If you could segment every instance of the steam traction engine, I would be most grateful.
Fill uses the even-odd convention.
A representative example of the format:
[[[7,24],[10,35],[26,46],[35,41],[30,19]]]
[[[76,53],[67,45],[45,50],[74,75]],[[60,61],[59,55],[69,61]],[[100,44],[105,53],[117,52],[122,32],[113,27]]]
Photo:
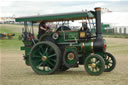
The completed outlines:
[[[24,46],[20,49],[25,50],[25,54],[24,58],[27,65],[31,66],[34,71],[39,74],[51,74],[55,72],[61,71],[65,71],[72,67],[77,67],[80,65],[84,65],[85,70],[91,75],[99,75],[104,72],[108,72],[112,71],[115,67],[116,63],[116,61],[113,55],[107,52],[106,51],[106,45],[105,41],[102,36],[101,29],[101,8],[95,8],[95,11],[86,11],[82,12],[66,13],[62,14],[38,16],[22,17],[16,18],[17,23],[18,22],[24,22],[25,27],[22,34]],[[66,26],[62,26],[58,29],[52,32],[48,32],[44,34],[38,39],[35,38],[33,28],[33,24],[39,22],[44,21],[49,22],[53,22],[79,20],[83,20],[81,19],[95,20],[96,22],[96,36],[94,36],[90,33],[89,29],[84,29],[88,27],[83,25],[81,29],[76,31],[72,30]],[[32,27],[31,31],[28,31],[28,26],[27,22],[31,22],[32,23]]]

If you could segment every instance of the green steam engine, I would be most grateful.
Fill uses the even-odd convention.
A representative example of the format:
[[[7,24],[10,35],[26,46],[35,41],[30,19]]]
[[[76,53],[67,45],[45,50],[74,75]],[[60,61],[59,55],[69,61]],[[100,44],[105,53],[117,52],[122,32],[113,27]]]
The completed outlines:
[[[113,55],[107,52],[106,51],[106,45],[105,41],[102,36],[101,29],[101,8],[95,8],[95,11],[88,11],[76,12],[59,14],[55,14],[39,16],[22,17],[16,18],[17,23],[18,22],[24,22],[24,28],[22,34],[22,40],[25,46],[21,47],[21,50],[25,50],[25,54],[24,58],[27,65],[32,67],[33,70],[37,73],[42,75],[47,74],[52,74],[52,73],[65,71],[73,67],[77,67],[80,65],[84,65],[84,67],[88,74],[93,75],[99,75],[104,72],[108,72],[112,71],[115,67],[116,63],[116,61]],[[81,28],[81,29],[76,30],[72,30],[67,26],[60,26],[58,29],[51,32],[47,32],[44,34],[38,39],[36,39],[34,35],[33,24],[36,23],[43,21],[48,22],[72,21],[77,20],[82,20],[85,19],[89,21],[85,23],[89,25],[85,25],[84,21]],[[96,22],[96,32],[95,36],[90,32],[88,27],[91,22],[91,21],[95,20]],[[31,22],[31,31],[28,27],[28,26],[27,22]]]

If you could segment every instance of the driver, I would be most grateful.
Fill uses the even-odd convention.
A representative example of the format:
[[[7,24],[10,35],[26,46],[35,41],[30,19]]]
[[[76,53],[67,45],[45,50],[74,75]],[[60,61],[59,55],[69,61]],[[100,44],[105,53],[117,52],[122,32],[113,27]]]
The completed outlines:
[[[82,22],[82,26],[80,30],[81,31],[85,31],[86,33],[86,37],[88,37],[86,38],[91,37],[91,33],[87,25],[87,22],[83,23]]]
[[[50,31],[49,28],[50,27],[45,24],[47,23],[42,21],[39,25],[39,26],[38,39],[42,36],[40,35],[44,35],[43,34]]]
[[[83,31],[89,31],[89,29],[87,25],[87,22],[83,23],[82,22],[82,26],[80,30]]]

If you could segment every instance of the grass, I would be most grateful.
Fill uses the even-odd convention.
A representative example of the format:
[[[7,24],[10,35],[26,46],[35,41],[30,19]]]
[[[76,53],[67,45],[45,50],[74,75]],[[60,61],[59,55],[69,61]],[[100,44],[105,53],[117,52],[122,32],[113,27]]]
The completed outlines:
[[[112,38],[128,38],[128,34],[104,34],[103,37]]]
[[[18,25],[20,26],[14,25],[6,25],[0,24],[0,33],[15,33],[15,37],[14,35],[13,39],[7,39],[7,36],[6,38],[2,40],[1,38],[0,41],[0,47],[3,49],[1,50],[6,49],[17,49],[22,45],[24,44],[19,40],[18,39],[18,38],[21,33],[21,27],[23,26]]]
[[[67,71],[58,73],[59,74],[47,75],[38,75],[35,73],[33,71],[30,66],[26,66],[22,56],[23,56],[24,52],[19,50],[20,46],[24,45],[23,44],[22,42],[18,40],[18,36],[22,26],[12,25],[3,25],[1,29],[4,31],[2,32],[11,32],[16,33],[16,35],[14,39],[10,40],[0,40],[0,50],[1,48],[0,55],[0,85],[95,85],[93,84],[102,85],[127,85],[128,83],[128,60],[128,39],[120,38],[105,38],[107,43],[107,51],[113,54],[115,57],[117,61],[117,65],[115,69],[111,72],[104,72],[102,75],[98,76],[92,76],[88,75],[83,66],[81,66],[78,68],[72,68]],[[6,27],[6,31],[5,29]]]

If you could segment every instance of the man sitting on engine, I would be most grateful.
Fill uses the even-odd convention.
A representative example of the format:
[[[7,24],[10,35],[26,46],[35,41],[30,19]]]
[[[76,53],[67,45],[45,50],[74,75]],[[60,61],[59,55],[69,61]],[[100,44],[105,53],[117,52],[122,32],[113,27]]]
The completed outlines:
[[[42,21],[39,25],[39,26],[38,39],[42,36],[40,35],[43,35],[45,33],[50,31],[48,26],[45,24],[47,23]]]
[[[88,32],[89,30],[88,25],[87,27],[87,22],[83,23],[82,22],[82,26],[80,30],[80,31],[84,31]]]

